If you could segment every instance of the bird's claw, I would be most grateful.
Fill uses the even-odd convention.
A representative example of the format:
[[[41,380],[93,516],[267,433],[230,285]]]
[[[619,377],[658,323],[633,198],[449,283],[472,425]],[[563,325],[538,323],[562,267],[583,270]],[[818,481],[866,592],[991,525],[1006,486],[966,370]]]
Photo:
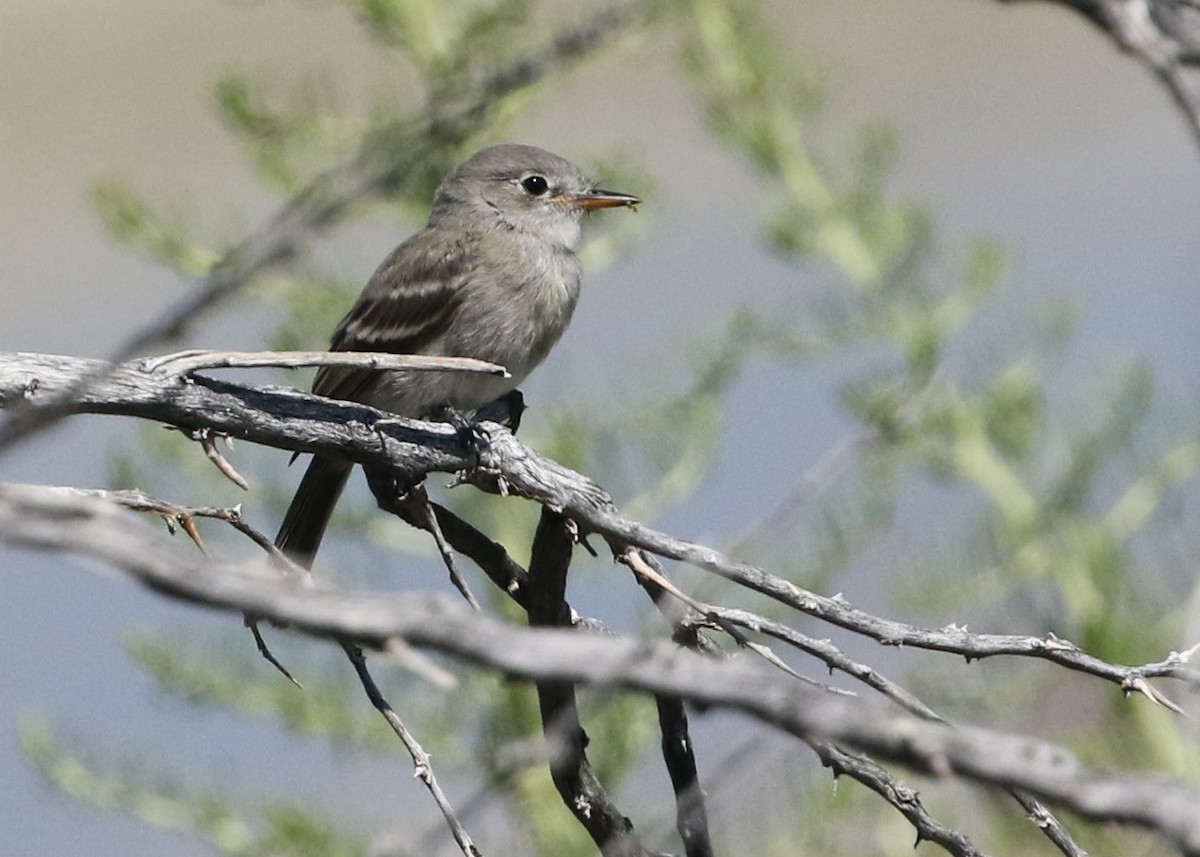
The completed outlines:
[[[470,454],[478,460],[487,444],[487,436],[480,426],[475,420],[448,406],[440,406],[431,413],[431,418],[436,421],[448,423],[454,428],[460,442],[468,449]]]

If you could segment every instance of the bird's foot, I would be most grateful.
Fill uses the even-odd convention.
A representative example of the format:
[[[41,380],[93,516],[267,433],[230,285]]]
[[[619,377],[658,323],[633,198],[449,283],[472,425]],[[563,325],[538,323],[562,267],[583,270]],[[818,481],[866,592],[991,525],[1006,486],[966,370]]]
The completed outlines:
[[[487,438],[476,420],[449,406],[439,406],[430,413],[430,418],[435,421],[448,423],[454,428],[461,443],[478,459],[487,443]]]

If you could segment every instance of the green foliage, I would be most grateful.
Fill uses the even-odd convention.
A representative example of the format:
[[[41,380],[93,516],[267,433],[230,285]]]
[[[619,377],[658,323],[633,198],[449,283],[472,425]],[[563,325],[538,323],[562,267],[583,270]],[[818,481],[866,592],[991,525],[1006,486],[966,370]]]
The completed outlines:
[[[92,205],[111,237],[118,242],[140,250],[157,262],[184,274],[197,275],[207,272],[218,259],[213,251],[195,244],[189,239],[179,217],[168,219],[153,211],[149,203],[124,182],[113,177],[94,182],[91,191]]]
[[[130,814],[148,825],[185,834],[209,844],[220,853],[230,855],[271,855],[275,857],[357,857],[366,853],[364,838],[347,830],[341,830],[311,807],[285,803],[263,804],[258,822],[239,814],[227,783],[207,790],[193,785],[183,786],[157,773],[127,764],[117,766],[90,759],[62,742],[44,719],[30,716],[21,721],[20,738],[26,757],[59,791],[98,808]]]
[[[216,83],[215,98],[220,116],[243,144],[260,179],[281,193],[295,193],[335,158],[344,156],[358,141],[365,127],[361,120],[338,115],[338,100],[327,77],[314,77],[301,82],[282,104],[269,92],[265,83],[246,73],[230,71]]]
[[[261,680],[262,661],[241,637],[220,643],[201,639],[187,641],[145,633],[126,638],[125,651],[158,685],[162,691],[195,703],[226,708],[255,716],[277,719],[290,730],[375,751],[400,749],[390,731],[374,711],[361,706],[356,678],[344,669],[344,658],[335,660],[324,650],[321,657],[302,657],[300,652],[289,646],[289,668],[302,677],[303,691],[287,682]]]

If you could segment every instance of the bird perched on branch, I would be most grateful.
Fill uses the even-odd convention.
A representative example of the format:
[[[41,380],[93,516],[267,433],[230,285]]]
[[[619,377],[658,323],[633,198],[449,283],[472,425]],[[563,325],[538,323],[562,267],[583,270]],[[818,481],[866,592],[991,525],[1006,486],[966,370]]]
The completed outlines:
[[[544,359],[570,322],[580,292],[581,266],[576,254],[583,215],[593,209],[636,205],[637,197],[596,188],[573,163],[533,146],[508,144],[482,149],[449,173],[438,187],[427,226],[402,243],[383,261],[333,335],[331,349],[478,358],[506,367],[509,377],[457,372],[382,370],[327,366],[317,371],[312,392],[330,398],[358,402],[404,417],[425,418],[443,408],[465,416],[509,393]],[[282,522],[275,544],[296,562],[310,566],[352,467],[350,461],[317,454],[310,463]]]

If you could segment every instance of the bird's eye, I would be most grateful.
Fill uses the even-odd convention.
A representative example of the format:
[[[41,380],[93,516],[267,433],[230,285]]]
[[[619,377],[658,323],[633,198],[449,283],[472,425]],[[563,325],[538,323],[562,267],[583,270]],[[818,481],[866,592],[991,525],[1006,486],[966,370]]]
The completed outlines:
[[[541,196],[547,191],[549,186],[546,178],[540,175],[535,174],[527,177],[521,180],[522,187],[532,196]]]

